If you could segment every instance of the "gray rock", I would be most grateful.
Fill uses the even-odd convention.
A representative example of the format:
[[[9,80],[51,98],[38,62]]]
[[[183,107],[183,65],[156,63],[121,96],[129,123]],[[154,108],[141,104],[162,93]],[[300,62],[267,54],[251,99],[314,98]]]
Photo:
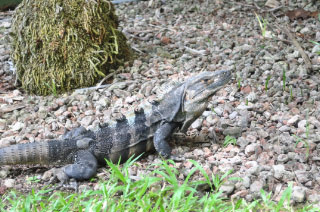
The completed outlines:
[[[299,57],[299,51],[294,51],[292,54],[288,54],[287,56],[288,60],[294,60],[294,59]]]
[[[0,174],[0,178],[6,178],[10,173],[10,168],[12,167],[6,166],[2,167],[1,166]]]
[[[231,119],[237,118],[235,117],[239,114],[235,111],[233,111],[229,116],[230,120]]]
[[[320,121],[316,119],[318,118],[312,116],[308,118],[310,119],[308,120],[310,124],[314,125],[316,128],[320,129]]]
[[[106,97],[102,97],[97,101],[97,105],[98,104],[104,107],[107,107],[110,103],[109,99],[105,98]]]
[[[263,114],[266,118],[268,121],[270,119],[271,115],[272,114],[268,111],[265,111]]]
[[[284,125],[280,127],[279,130],[281,132],[287,132],[291,130],[292,129],[288,126]]]
[[[3,185],[7,187],[8,188],[13,188],[15,185],[15,180],[13,179],[5,179],[3,183]]]
[[[294,160],[296,156],[297,153],[293,152],[288,152],[287,155],[289,160]]]
[[[268,63],[266,63],[261,66],[260,67],[261,70],[266,71],[271,69],[273,67]]]
[[[87,110],[83,113],[87,116],[89,116],[94,115],[94,111],[92,110]]]
[[[131,96],[127,96],[129,97],[126,97],[125,101],[127,104],[131,104],[132,103],[135,101],[135,98]]]
[[[246,52],[250,51],[252,48],[252,46],[247,44],[245,44],[241,46],[241,49]]]
[[[261,189],[263,189],[264,183],[261,181],[257,180],[253,182],[250,186],[250,192],[255,193],[260,193]]]
[[[254,103],[257,101],[257,96],[254,92],[250,92],[248,96],[247,97],[248,101]]]
[[[243,103],[239,104],[236,108],[236,109],[241,110],[248,110],[249,111],[254,109],[254,108],[253,104],[249,103],[247,106],[245,103]]]
[[[311,31],[309,27],[305,27],[303,28],[299,31],[303,34],[307,34]]]
[[[5,119],[0,119],[0,130],[4,130],[6,128],[7,122]]]
[[[263,138],[267,138],[269,135],[270,134],[266,131],[262,129],[257,131],[259,137]]]
[[[230,183],[226,184],[221,185],[220,189],[219,187],[219,192],[220,190],[223,194],[230,195],[232,192],[233,194],[234,188],[235,190],[235,185]]]
[[[274,177],[277,179],[282,179],[283,176],[285,172],[285,168],[284,165],[280,164],[278,165],[274,165],[273,167],[274,173]]]
[[[297,178],[300,183],[305,183],[309,181],[310,179],[311,181],[311,173],[307,171],[299,170],[298,170],[294,172]]]
[[[114,89],[113,91],[117,97],[124,98],[128,97],[129,95],[130,97],[130,93],[127,91],[119,89]]]
[[[286,154],[280,154],[279,156],[278,154],[277,161],[281,163],[286,163],[289,159],[288,155]]]
[[[203,156],[204,154],[203,150],[199,149],[195,149],[193,152],[194,155],[197,156]]]
[[[249,188],[251,184],[251,180],[250,177],[246,176],[244,176],[243,179],[243,185],[245,188]]]
[[[294,186],[292,190],[292,200],[297,203],[301,203],[305,201],[306,197],[306,188],[299,186]]]
[[[251,162],[247,162],[246,165],[247,167],[248,163],[251,163],[251,167],[247,169],[247,170],[246,172],[250,175],[255,175],[257,176],[260,171],[258,164],[256,161],[249,161]]]
[[[92,123],[94,119],[93,116],[86,116],[82,118],[80,122],[81,126],[86,127],[88,127]]]
[[[15,136],[7,136],[9,137],[2,138],[0,141],[0,148],[2,148],[8,146],[9,146],[16,143]]]
[[[216,117],[215,119],[213,115],[208,115],[206,118],[206,122],[207,122],[209,126],[214,126],[218,121],[218,120]]]
[[[238,165],[242,164],[242,162],[241,157],[240,157],[236,155],[236,156],[229,159],[230,163],[234,165]]]
[[[241,110],[240,113],[240,118],[238,122],[238,126],[239,126],[244,129],[247,128],[248,124],[248,122],[249,116],[250,116],[248,111],[246,110]]]
[[[251,144],[249,145],[245,148],[245,154],[249,156],[254,154],[258,152],[258,148],[261,146],[257,144]]]
[[[17,122],[13,125],[9,127],[14,131],[19,131],[23,128],[25,127],[24,123],[20,122]]]
[[[320,51],[320,45],[315,45],[312,49],[312,53],[315,53]]]
[[[288,126],[289,125],[293,125],[297,123],[300,117],[299,115],[296,115],[292,117],[287,121]]]
[[[302,120],[298,122],[298,128],[301,129],[305,129],[307,121],[306,120]]]
[[[200,129],[202,125],[203,119],[201,118],[196,119],[198,120],[194,120],[196,121],[192,123],[191,128],[196,129]]]
[[[318,32],[320,31],[316,32],[316,36],[315,37],[316,41],[320,41],[320,32]],[[320,51],[320,50],[319,49],[319,51]]]
[[[242,130],[240,127],[230,127],[226,128],[223,132],[224,135],[227,135],[232,136],[237,138],[241,136]]]
[[[202,115],[202,116],[207,117],[211,115],[213,115],[215,114],[211,111],[204,111]]]
[[[313,203],[319,203],[320,201],[320,195],[315,192],[313,192],[313,194],[308,195],[307,200]]]
[[[219,116],[221,116],[223,113],[223,109],[219,107],[215,107],[217,108],[214,108],[214,112]]]
[[[237,140],[237,144],[242,148],[240,149],[244,149],[249,143],[250,142],[246,139],[242,137],[239,137]]]

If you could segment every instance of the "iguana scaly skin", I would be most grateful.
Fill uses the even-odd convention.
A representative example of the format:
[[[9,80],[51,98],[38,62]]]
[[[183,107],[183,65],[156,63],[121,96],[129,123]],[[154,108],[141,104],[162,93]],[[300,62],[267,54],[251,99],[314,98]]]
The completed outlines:
[[[126,113],[122,118],[115,121],[110,121],[104,124],[96,131],[87,130],[81,127],[72,130],[67,133],[59,140],[54,140],[24,144],[15,145],[0,149],[0,165],[31,164],[68,164],[60,169],[60,180],[71,178],[82,180],[91,178],[96,172],[98,164],[104,164],[106,159],[116,162],[121,158],[123,162],[133,155],[139,155],[155,148],[159,154],[165,157],[171,157],[171,149],[167,141],[175,129],[185,133],[190,125],[203,113],[207,106],[210,97],[230,80],[231,76],[230,71],[222,70],[214,72],[203,72],[190,78],[184,82],[177,85],[158,102],[145,104],[139,109]]]

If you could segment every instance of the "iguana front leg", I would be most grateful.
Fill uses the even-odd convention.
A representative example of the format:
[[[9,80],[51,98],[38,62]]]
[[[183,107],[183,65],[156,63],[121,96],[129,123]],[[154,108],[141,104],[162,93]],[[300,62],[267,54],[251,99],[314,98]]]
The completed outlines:
[[[167,158],[171,157],[171,148],[168,143],[167,140],[172,134],[173,130],[177,127],[177,124],[175,123],[165,123],[161,125],[160,126],[155,132],[153,140],[155,148],[160,155]]]

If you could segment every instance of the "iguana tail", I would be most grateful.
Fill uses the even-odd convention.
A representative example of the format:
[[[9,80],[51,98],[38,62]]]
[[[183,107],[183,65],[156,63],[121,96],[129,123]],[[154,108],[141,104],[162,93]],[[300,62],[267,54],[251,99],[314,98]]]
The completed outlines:
[[[67,162],[68,157],[67,156],[70,152],[71,146],[74,146],[73,142],[62,142],[58,140],[52,140],[50,141],[38,142],[23,144],[11,145],[11,146],[0,149],[0,165],[5,165],[28,164],[49,164],[62,162]]]

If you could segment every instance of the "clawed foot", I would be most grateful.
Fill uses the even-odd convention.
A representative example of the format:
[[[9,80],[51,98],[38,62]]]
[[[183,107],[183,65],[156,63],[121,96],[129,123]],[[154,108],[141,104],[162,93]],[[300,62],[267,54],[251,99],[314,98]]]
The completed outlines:
[[[78,184],[74,179],[70,179],[65,173],[63,170],[63,168],[53,168],[45,172],[42,178],[42,180],[47,181],[46,185],[51,185],[57,183],[59,184],[54,188],[57,189],[64,188],[71,189],[75,190],[77,193],[78,189]]]
[[[185,140],[187,137],[188,136],[184,133],[178,132],[175,133],[174,132],[172,136],[177,139]]]

